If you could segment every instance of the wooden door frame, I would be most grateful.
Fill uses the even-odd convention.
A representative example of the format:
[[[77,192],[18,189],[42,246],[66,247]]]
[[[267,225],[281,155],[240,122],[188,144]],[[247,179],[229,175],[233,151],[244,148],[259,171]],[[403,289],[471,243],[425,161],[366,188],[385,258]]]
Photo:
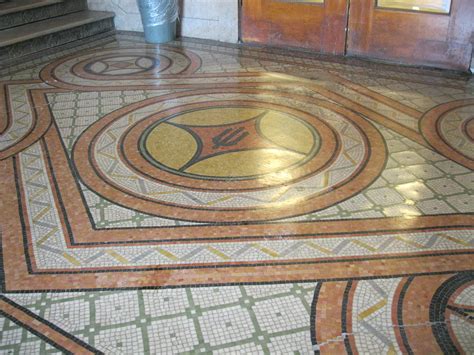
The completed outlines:
[[[472,60],[474,57],[474,51],[471,51],[471,60],[467,66],[467,67],[458,65],[456,66],[449,66],[449,63],[431,63],[416,61],[411,62],[407,61],[403,62],[394,58],[383,58],[375,56],[361,55],[350,53],[349,42],[350,44],[350,32],[349,27],[351,16],[351,12],[352,0],[346,0],[346,10],[347,12],[346,23],[344,31],[345,40],[343,53],[337,54],[337,56],[342,56],[352,58],[358,58],[375,61],[382,61],[388,63],[411,66],[434,67],[462,71],[469,71]],[[238,37],[239,43],[244,43],[242,37],[242,12],[243,0],[238,0]],[[417,11],[406,9],[395,9],[383,8],[383,11],[396,13],[419,14],[425,14],[432,15],[434,14],[424,11]],[[445,16],[451,19],[453,12],[453,7],[456,2],[470,1],[474,1],[474,0],[451,0],[449,13],[445,14],[435,14],[435,16]],[[470,42],[473,49],[474,47],[474,24]],[[367,0],[373,2],[373,11],[379,11],[376,9],[377,0]],[[297,47],[285,46],[285,48],[293,48],[307,51],[308,49]],[[272,46],[271,44],[262,44],[262,46],[267,45]],[[365,0],[356,0],[360,2]]]
[[[263,40],[266,36],[266,40],[245,41],[245,43],[274,47],[281,47],[332,55],[344,55],[346,45],[348,13],[349,0],[327,0],[323,3],[305,3],[303,1],[299,4],[307,8],[313,7],[321,9],[313,12],[306,17],[307,13],[302,12],[304,20],[308,21],[313,14],[316,20],[315,25],[321,26],[321,31],[315,31],[315,37],[305,43],[300,45],[303,38],[311,38],[302,36],[295,31],[289,31],[275,32],[283,34],[283,39],[277,39],[273,42],[268,40],[268,33],[272,33],[265,27],[269,24],[278,25],[280,22],[262,21],[255,21],[256,26],[246,32]],[[246,2],[255,1],[253,0],[238,0],[239,12],[238,26],[239,38],[239,42],[244,43],[245,36],[244,31],[244,25],[245,21],[244,16],[245,10],[243,6]],[[290,6],[291,2],[280,1],[280,4],[276,1],[270,5],[277,7],[280,6]],[[252,12],[248,12],[246,18],[251,18]],[[256,31],[260,25],[261,32]],[[294,45],[286,43],[295,41]],[[275,16],[278,12],[270,12]],[[250,3],[250,8],[255,4]],[[270,0],[260,0],[263,1],[272,1]],[[295,7],[295,12],[298,12]]]
[[[474,26],[468,17],[474,15],[474,0],[451,0],[449,13],[437,13],[399,9],[383,8],[377,7],[377,0],[358,0],[350,7],[349,18],[349,33],[346,39],[348,56],[379,60],[401,64],[415,66],[433,67],[468,72],[472,55],[472,42],[471,35],[474,30]],[[394,35],[395,30],[399,39]]]

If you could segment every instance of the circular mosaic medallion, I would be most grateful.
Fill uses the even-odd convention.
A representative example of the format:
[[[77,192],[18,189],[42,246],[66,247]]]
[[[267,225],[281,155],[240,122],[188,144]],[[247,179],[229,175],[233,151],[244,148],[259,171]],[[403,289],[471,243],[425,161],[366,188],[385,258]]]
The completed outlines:
[[[299,101],[288,95],[252,89],[228,89],[223,93],[216,89],[205,95],[182,92],[169,97],[148,99],[117,111],[101,119],[87,129],[76,143],[73,152],[73,159],[79,174],[86,185],[99,194],[117,203],[155,215],[195,221],[224,222],[256,221],[295,216],[325,208],[350,197],[367,186],[377,177],[384,165],[386,156],[385,147],[378,131],[368,122],[352,112],[332,103],[302,96]],[[377,154],[372,154],[373,147],[377,147]]]
[[[474,169],[474,119],[473,115],[474,109],[474,99],[465,99],[446,103],[438,106],[425,114],[420,123],[422,133],[431,146],[439,152],[449,158],[470,169]]]
[[[122,136],[122,151],[124,159],[138,172],[164,183],[193,189],[239,191],[264,188],[297,181],[306,176],[316,173],[336,156],[340,142],[337,134],[327,123],[311,115],[284,106],[261,102],[241,102],[237,105],[232,101],[218,101],[187,105],[177,114],[172,110],[150,116],[140,122]],[[135,150],[138,145],[140,154]]]
[[[156,79],[170,79],[179,74],[193,74],[201,67],[201,60],[199,56],[190,50],[168,46],[162,46],[158,49],[154,47],[142,46],[135,48],[105,48],[98,50],[88,51],[59,59],[49,64],[41,70],[40,76],[43,81],[57,87],[71,89],[88,87],[109,89],[114,87],[153,86],[160,84]]]

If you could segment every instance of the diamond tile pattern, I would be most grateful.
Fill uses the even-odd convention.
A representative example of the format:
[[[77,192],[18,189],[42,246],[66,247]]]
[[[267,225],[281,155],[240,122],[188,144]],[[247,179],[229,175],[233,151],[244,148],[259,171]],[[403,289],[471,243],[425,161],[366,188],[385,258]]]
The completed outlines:
[[[306,53],[187,40],[175,41],[158,48],[145,44],[138,34],[123,33],[81,41],[0,70],[0,234],[2,253],[0,312],[0,353],[14,354],[85,353],[128,354],[321,354],[473,353],[474,271],[474,179],[470,132],[474,115],[474,80],[454,74],[319,57]],[[243,119],[245,109],[264,112],[259,119]],[[256,173],[283,159],[289,159],[272,173]],[[258,146],[272,151],[246,158]],[[169,130],[154,141],[147,138],[165,127]],[[201,150],[223,149],[202,159]],[[187,153],[192,157],[181,166],[173,165]],[[270,111],[279,113],[265,124],[263,119]],[[168,165],[149,153],[155,148]],[[250,174],[232,175],[249,168]]]

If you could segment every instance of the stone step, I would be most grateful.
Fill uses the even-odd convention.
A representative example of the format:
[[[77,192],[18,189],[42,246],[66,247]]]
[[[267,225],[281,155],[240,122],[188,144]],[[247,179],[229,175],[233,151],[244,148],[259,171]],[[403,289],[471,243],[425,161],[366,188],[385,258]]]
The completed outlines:
[[[0,62],[6,61],[46,49],[54,47],[103,32],[114,30],[114,13],[108,12],[91,11],[87,10],[65,15],[0,31]]]
[[[59,16],[79,11],[87,10],[87,0],[17,0],[4,3],[0,3],[0,30],[10,28]]]
[[[14,1],[11,1],[0,3],[0,16],[1,16],[13,13],[32,9],[49,5],[63,2],[63,0],[18,0]]]

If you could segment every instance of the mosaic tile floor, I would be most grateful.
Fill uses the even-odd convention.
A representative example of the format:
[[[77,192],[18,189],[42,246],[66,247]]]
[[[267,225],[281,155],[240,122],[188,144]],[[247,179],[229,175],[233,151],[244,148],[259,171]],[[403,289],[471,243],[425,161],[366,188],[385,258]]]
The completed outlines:
[[[0,71],[0,188],[2,277],[0,353],[88,353],[129,354],[149,353],[284,354],[332,353],[393,354],[474,353],[474,80],[453,74],[339,60],[325,60],[306,54],[185,40],[158,47],[148,46],[138,36],[124,33],[80,43]]]

